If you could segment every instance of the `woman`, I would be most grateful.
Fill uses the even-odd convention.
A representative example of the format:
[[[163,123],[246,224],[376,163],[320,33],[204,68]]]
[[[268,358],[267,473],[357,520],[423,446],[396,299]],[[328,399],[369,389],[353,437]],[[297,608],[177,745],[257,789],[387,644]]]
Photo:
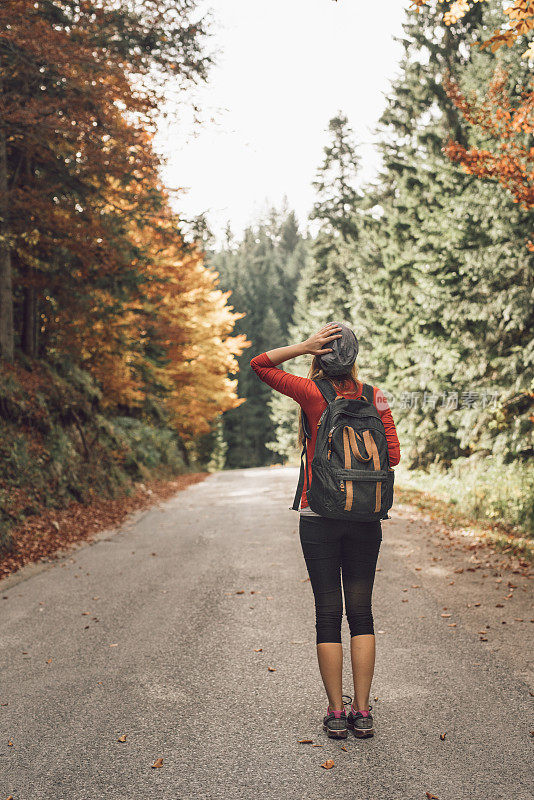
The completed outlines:
[[[303,489],[300,502],[299,526],[300,540],[315,600],[317,657],[329,704],[322,725],[331,738],[346,738],[348,727],[359,737],[368,737],[374,734],[369,696],[375,661],[375,638],[371,603],[376,564],[382,538],[381,520],[365,522],[319,516],[308,507],[305,487],[311,483],[311,466],[317,432],[317,424],[327,404],[313,379],[329,378],[338,396],[349,398],[360,398],[363,385],[357,378],[358,341],[353,331],[345,324],[332,322],[326,325],[304,342],[267,351],[251,360],[250,365],[260,379],[276,390],[294,399],[299,405],[299,441],[303,443],[302,411],[306,413],[311,433],[307,443],[308,467],[308,480]],[[345,608],[351,635],[351,658],[355,696],[347,716],[345,711],[342,692],[342,672],[343,656],[341,634],[343,607],[340,572],[342,577]],[[373,401],[386,431],[390,468],[400,462],[400,448],[394,423],[386,398],[379,388],[373,386]],[[313,356],[308,378],[292,375],[278,368],[279,363],[308,353]]]

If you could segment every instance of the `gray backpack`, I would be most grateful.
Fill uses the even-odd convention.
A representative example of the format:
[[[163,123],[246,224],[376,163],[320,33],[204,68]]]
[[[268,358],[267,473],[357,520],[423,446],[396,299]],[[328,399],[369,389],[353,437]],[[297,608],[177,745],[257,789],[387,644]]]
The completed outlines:
[[[307,498],[310,509],[320,515],[332,518],[371,521],[389,518],[388,513],[393,503],[394,471],[390,468],[388,448],[384,426],[373,402],[373,387],[364,383],[361,397],[356,399],[339,398],[328,379],[315,379],[314,381],[328,404],[319,421],[315,449],[311,464],[311,484],[307,486],[308,472],[307,439],[311,437],[308,420],[303,410],[304,443],[301,458],[301,469],[292,509],[298,510],[305,479],[307,487]]]

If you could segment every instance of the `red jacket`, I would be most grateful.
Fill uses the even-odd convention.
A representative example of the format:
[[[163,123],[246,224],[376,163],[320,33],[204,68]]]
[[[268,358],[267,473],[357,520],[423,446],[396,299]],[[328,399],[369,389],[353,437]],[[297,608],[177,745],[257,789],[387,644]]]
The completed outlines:
[[[265,352],[251,359],[250,365],[261,380],[279,392],[293,398],[301,407],[308,419],[312,435],[307,444],[308,464],[308,484],[311,483],[311,463],[315,447],[317,432],[317,424],[322,413],[326,407],[326,402],[318,388],[311,379],[298,376],[286,372],[280,367],[275,366]],[[395,426],[388,403],[382,391],[378,387],[373,387],[373,402],[380,416],[385,429],[388,447],[390,466],[395,467],[400,462],[400,447]],[[332,380],[337,395],[347,398],[356,398],[361,395],[362,383],[358,380],[355,389],[352,380],[348,380],[345,384]],[[307,507],[306,488],[305,484],[301,499],[301,508]]]

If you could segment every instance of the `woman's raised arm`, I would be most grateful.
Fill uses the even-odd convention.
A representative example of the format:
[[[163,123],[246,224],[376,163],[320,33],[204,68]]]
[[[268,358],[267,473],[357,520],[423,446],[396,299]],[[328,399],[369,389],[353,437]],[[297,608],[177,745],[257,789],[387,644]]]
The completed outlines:
[[[332,351],[332,348],[325,347],[330,341],[336,338],[340,338],[341,333],[336,333],[342,329],[334,323],[328,323],[316,333],[304,341],[298,344],[277,348],[266,352],[273,365],[277,365],[292,358],[305,354],[319,355]]]

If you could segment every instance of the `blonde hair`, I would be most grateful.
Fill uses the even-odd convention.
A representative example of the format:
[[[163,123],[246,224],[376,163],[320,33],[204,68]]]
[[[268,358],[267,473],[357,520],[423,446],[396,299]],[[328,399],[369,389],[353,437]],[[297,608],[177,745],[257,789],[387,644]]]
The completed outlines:
[[[354,382],[357,391],[361,391],[362,383],[358,379],[358,366],[355,360],[350,371],[342,375],[336,376],[332,376],[325,374],[320,364],[318,356],[313,356],[310,368],[307,377],[312,379],[325,378],[338,385],[343,383]],[[304,441],[304,435],[302,410],[299,406],[298,413],[298,445],[302,448]]]

